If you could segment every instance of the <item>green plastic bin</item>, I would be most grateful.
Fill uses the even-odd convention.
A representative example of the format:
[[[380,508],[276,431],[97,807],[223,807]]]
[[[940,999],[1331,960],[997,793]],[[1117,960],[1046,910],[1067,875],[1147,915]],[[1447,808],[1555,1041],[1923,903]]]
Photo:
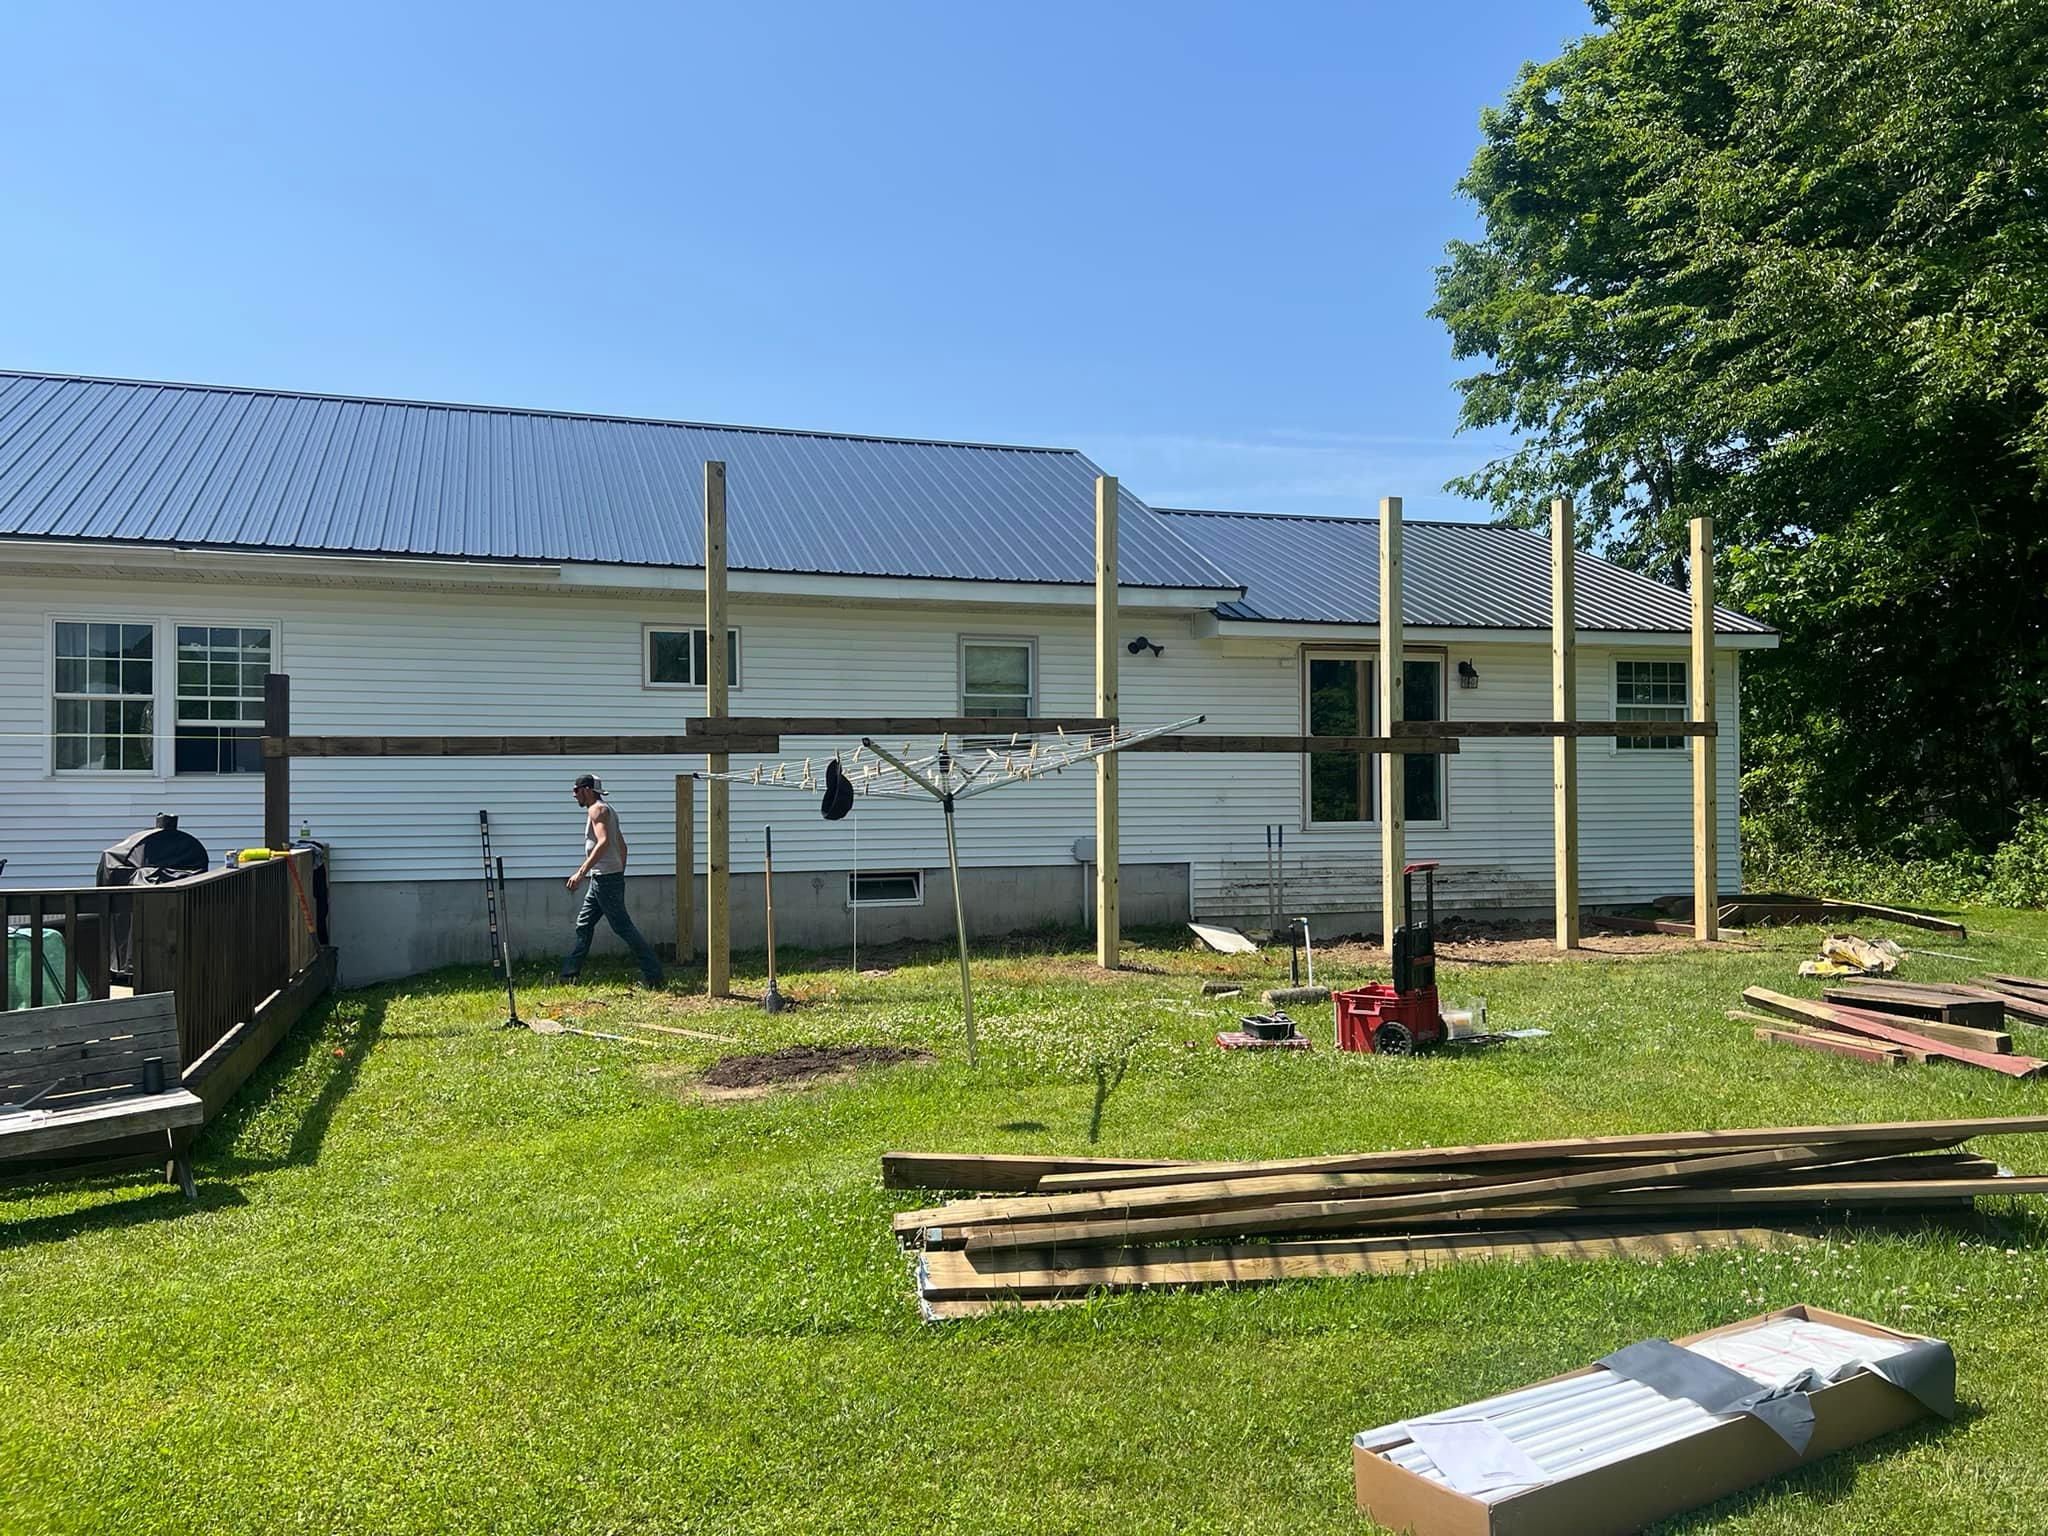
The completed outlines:
[[[42,932],[41,956],[43,999],[45,1004],[87,1000],[89,994],[84,973],[80,972],[76,986],[67,997],[65,987],[66,957],[66,934],[59,929],[45,928]],[[7,1005],[9,1009],[24,1009],[30,1006],[32,974],[36,961],[32,930],[25,927],[11,927],[7,929],[6,962],[8,969]]]

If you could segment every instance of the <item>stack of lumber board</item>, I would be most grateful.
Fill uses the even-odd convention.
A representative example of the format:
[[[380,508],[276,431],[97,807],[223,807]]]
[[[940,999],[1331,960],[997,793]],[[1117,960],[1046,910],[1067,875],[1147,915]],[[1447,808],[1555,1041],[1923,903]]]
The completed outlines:
[[[1822,898],[1793,893],[1743,893],[1732,896],[1724,893],[1719,897],[1718,920],[1724,924],[1767,925],[1861,919],[1892,922],[1964,938],[1968,935],[1964,924],[1923,912],[1863,902]],[[1658,898],[1653,905],[1677,918],[1690,918],[1693,904],[1691,895],[1682,894]]]
[[[1967,1005],[1968,998],[1948,1004],[1926,996],[1897,998],[1888,995],[1906,990],[1892,982],[1883,987],[1830,989],[1829,997],[1854,996],[1869,1007],[1798,998],[1759,987],[1745,988],[1742,1000],[1761,1014],[1737,1012],[1737,1017],[1761,1021],[1754,1032],[1759,1039],[1879,1063],[1954,1061],[2021,1078],[2037,1077],[2048,1065],[2042,1059],[2013,1053],[2012,1037],[2003,1031],[1950,1022],[1939,1016],[1945,1007]]]
[[[887,1187],[983,1192],[980,1196],[898,1214],[893,1223],[898,1240],[915,1251],[918,1292],[928,1317],[963,1316],[1011,1302],[1048,1306],[1102,1292],[1263,1284],[1291,1278],[1403,1274],[1454,1262],[1551,1257],[1660,1257],[1718,1247],[1801,1243],[1828,1212],[1960,1212],[1980,1195],[2048,1194],[2048,1177],[2016,1177],[1960,1147],[1974,1136],[2048,1133],[2048,1115],[1995,1119],[1673,1132],[1458,1147],[1374,1151],[1252,1162],[1172,1162],[922,1153],[884,1153],[883,1176]]]
[[[2048,1024],[2048,980],[2022,976],[1993,974],[1978,978],[1977,987],[1998,1000],[2007,1013],[2014,1018],[2034,1023]]]

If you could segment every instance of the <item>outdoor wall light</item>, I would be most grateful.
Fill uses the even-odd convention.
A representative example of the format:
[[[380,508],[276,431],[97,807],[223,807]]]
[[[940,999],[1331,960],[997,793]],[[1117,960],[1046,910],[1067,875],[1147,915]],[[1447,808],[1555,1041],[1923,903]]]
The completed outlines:
[[[1479,683],[1479,675],[1470,660],[1460,660],[1457,665],[1459,687],[1466,689],[1476,689]]]
[[[1128,642],[1126,649],[1128,653],[1135,656],[1148,649],[1156,656],[1163,655],[1163,645],[1153,643],[1146,637],[1141,635]]]

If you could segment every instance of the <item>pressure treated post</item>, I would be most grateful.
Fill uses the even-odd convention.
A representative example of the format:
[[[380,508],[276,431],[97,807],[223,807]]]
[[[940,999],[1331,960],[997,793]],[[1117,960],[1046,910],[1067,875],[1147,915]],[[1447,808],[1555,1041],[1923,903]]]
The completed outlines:
[[[1108,719],[1118,718],[1118,661],[1119,643],[1117,534],[1118,488],[1115,476],[1096,477],[1096,605],[1095,626],[1096,658],[1096,716]],[[1096,947],[1099,966],[1116,969],[1120,962],[1119,847],[1119,762],[1117,753],[1108,753],[1096,759]]]
[[[1553,739],[1555,944],[1561,951],[1578,948],[1581,939],[1579,872],[1578,779],[1578,741],[1564,734]],[[1561,723],[1578,720],[1576,676],[1575,519],[1569,502],[1561,497],[1552,501],[1552,648],[1553,718]]]
[[[705,659],[705,714],[715,720],[728,717],[727,627],[726,466],[721,461],[706,461],[704,471]],[[707,993],[716,998],[730,995],[730,785],[720,778],[707,779],[706,946]],[[725,753],[707,754],[708,771],[716,776],[728,770],[729,758]]]
[[[1694,878],[1694,927],[1697,940],[1718,939],[1718,871],[1717,736],[1699,734],[1691,739]],[[1691,600],[1692,638],[1690,695],[1694,722],[1715,722],[1714,623],[1715,592],[1711,517],[1691,519]]]
[[[1404,630],[1402,612],[1402,499],[1388,496],[1380,504],[1379,585],[1380,639],[1377,673],[1378,734],[1393,736],[1404,717]],[[1383,941],[1391,953],[1395,931],[1406,922],[1402,877],[1406,857],[1405,834],[1405,757],[1396,751],[1382,755],[1380,776],[1381,872],[1383,915]]]
[[[676,774],[675,779],[675,954],[678,965],[694,959],[695,894],[694,885],[694,781],[690,774]]]
[[[290,758],[280,750],[279,755],[263,757],[263,831],[265,846],[271,849],[287,849],[290,838]],[[290,735],[289,678],[287,674],[271,672],[266,674],[264,682],[264,734],[281,742]]]

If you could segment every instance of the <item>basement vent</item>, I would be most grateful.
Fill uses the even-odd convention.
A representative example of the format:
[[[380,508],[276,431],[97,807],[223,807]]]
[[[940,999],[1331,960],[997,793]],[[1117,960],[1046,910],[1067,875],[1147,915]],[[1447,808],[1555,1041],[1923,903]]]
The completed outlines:
[[[900,906],[921,905],[923,901],[923,872],[919,870],[857,872],[848,876],[848,903],[852,906]]]

